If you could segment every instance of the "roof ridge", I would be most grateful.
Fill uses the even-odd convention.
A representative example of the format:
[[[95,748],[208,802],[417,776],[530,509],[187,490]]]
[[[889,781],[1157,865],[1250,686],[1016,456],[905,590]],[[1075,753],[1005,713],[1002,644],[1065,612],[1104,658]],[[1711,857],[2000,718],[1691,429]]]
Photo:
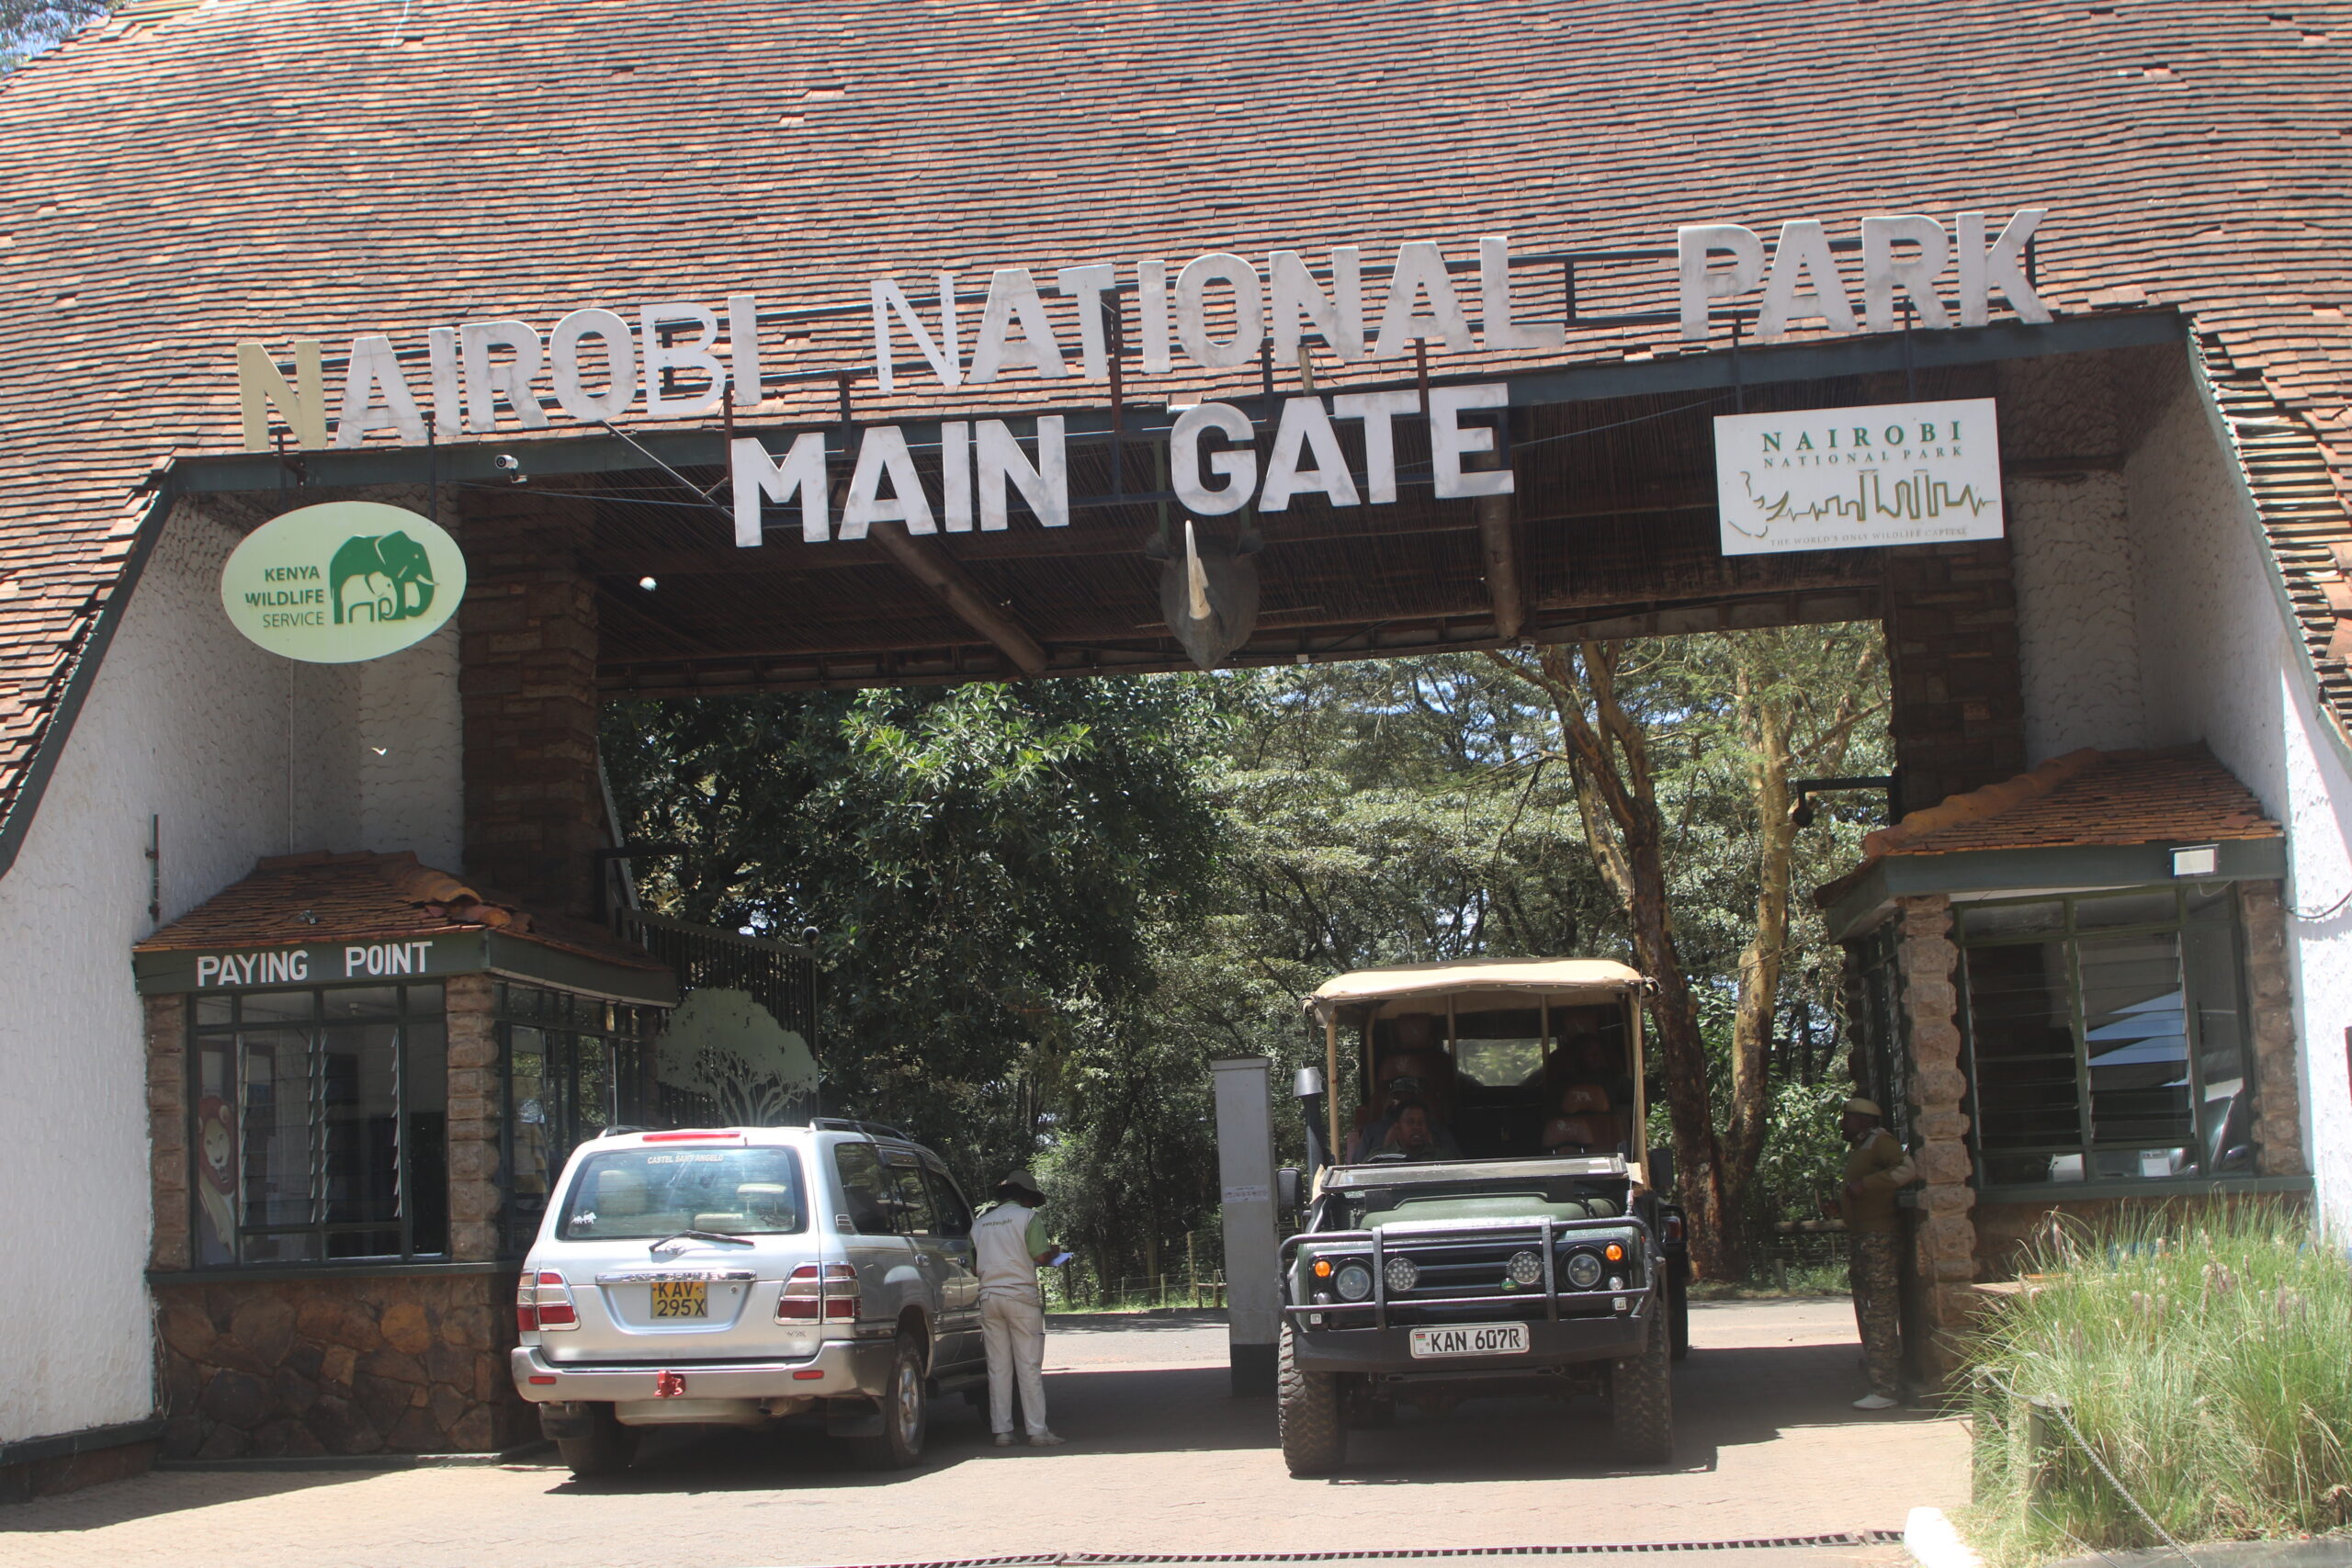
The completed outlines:
[[[2049,760],[2022,774],[1973,790],[1950,795],[1935,806],[1908,813],[1896,825],[1866,834],[1862,846],[1867,859],[1905,849],[1936,830],[1967,821],[1979,821],[1996,817],[2026,801],[2046,796],[2059,786],[2116,758],[2136,758],[2138,753],[2108,753],[2093,748],[2083,748]]]

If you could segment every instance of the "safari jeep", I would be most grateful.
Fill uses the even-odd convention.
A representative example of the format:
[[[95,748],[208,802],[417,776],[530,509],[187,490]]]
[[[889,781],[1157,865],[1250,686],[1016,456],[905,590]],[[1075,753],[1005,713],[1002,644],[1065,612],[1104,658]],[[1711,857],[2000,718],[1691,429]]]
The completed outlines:
[[[1487,960],[1362,971],[1328,981],[1306,1004],[1322,1028],[1329,1099],[1309,1103],[1317,1172],[1299,1233],[1282,1243],[1281,1444],[1294,1475],[1323,1474],[1344,1463],[1349,1427],[1386,1424],[1399,1402],[1435,1407],[1479,1395],[1598,1395],[1611,1411],[1614,1451],[1631,1463],[1663,1463],[1672,1456],[1670,1363],[1679,1344],[1686,1269],[1679,1213],[1657,1198],[1645,1166],[1641,1010],[1646,981],[1624,965],[1594,960]],[[1343,1059],[1361,1076],[1362,1096],[1340,1094]],[[1351,1127],[1340,1105],[1358,1099]]]

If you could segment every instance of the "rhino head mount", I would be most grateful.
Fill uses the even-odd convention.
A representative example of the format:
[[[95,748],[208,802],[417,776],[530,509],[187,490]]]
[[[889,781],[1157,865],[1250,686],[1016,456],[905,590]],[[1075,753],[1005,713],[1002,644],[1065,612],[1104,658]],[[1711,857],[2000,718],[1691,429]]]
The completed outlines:
[[[1146,547],[1146,556],[1159,562],[1159,600],[1166,624],[1189,658],[1204,671],[1217,669],[1253,632],[1260,605],[1260,581],[1255,557],[1264,542],[1254,528],[1245,527],[1236,539],[1198,538],[1193,520],[1185,520],[1182,555],[1173,555],[1157,536]]]

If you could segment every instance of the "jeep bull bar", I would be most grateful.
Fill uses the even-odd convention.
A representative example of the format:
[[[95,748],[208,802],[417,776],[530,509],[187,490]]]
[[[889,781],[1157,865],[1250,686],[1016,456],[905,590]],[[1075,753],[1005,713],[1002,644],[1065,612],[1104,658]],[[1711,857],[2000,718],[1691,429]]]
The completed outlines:
[[[1575,1315],[1643,1318],[1664,1259],[1645,1224],[1634,1214],[1582,1220],[1543,1219],[1498,1224],[1448,1222],[1401,1222],[1378,1229],[1299,1233],[1283,1241],[1277,1256],[1288,1299],[1298,1249],[1304,1245],[1339,1252],[1367,1248],[1372,1287],[1370,1297],[1360,1301],[1299,1302],[1285,1300],[1283,1310],[1289,1320],[1311,1314],[1325,1318],[1325,1329],[1342,1327],[1329,1319],[1370,1310],[1373,1329],[1388,1330],[1391,1306],[1400,1304],[1413,1311],[1499,1303],[1526,1306],[1540,1283],[1547,1322],[1559,1323],[1563,1300],[1572,1307],[1589,1304],[1593,1311]],[[1500,1249],[1514,1245],[1535,1251],[1541,1261],[1541,1277],[1521,1290],[1416,1293],[1402,1304],[1391,1302],[1386,1265],[1391,1251],[1475,1245]],[[1611,1239],[1634,1244],[1626,1264],[1640,1259],[1641,1270],[1620,1276],[1624,1282],[1611,1288],[1606,1269],[1589,1288],[1560,1278],[1559,1253],[1589,1236],[1602,1246]]]

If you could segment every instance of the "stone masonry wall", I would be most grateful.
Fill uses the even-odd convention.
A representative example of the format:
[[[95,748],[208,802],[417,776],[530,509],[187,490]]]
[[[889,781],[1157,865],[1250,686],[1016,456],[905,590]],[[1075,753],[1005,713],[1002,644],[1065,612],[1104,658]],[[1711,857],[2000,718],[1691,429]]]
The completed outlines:
[[[1898,899],[1899,945],[1897,957],[1910,1050],[1910,1098],[1914,1108],[1915,1159],[1920,1175],[1913,1269],[1919,1309],[1914,1318],[1928,1328],[1929,1343],[1913,1348],[1914,1359],[1926,1373],[1940,1378],[1957,1365],[1957,1338],[1972,1321],[1978,1304],[1971,1285],[1977,1269],[1966,1116],[1962,1108],[1967,1085],[1960,1063],[1962,1038],[1957,1023],[1956,947],[1951,939],[1951,900],[1936,895]]]
[[[2300,1176],[2309,1169],[2304,1150],[2294,1017],[2285,918],[2278,883],[2265,881],[2238,883],[2239,909],[2245,939],[2255,1091],[2256,1168],[2261,1176]]]
[[[147,1079],[151,1150],[152,1223],[150,1267],[158,1269],[182,1269],[190,1267],[190,1157],[187,1141],[187,998],[174,995],[143,998],[147,1043]]]
[[[495,983],[488,974],[454,976],[445,985],[448,1087],[447,1149],[451,1258],[459,1262],[488,1261],[497,1257],[501,1195],[498,1184],[503,1108],[493,1015]]]
[[[2025,770],[2024,719],[2016,598],[2007,540],[1913,547],[1885,553],[1883,596],[1893,690],[1890,725],[1898,769],[1900,806],[1906,812],[1934,806],[1947,796],[2009,778]]]
[[[298,1280],[156,1283],[162,1348],[165,1456],[209,1459],[293,1457],[386,1452],[489,1452],[511,1447],[537,1433],[527,1407],[514,1393],[506,1357],[513,1345],[513,1275],[502,1272],[420,1276],[320,1275]]]
[[[594,584],[577,568],[575,545],[591,510],[584,501],[567,502],[554,486],[537,484],[507,492],[469,492],[463,530],[470,576],[460,613],[466,875],[530,907],[583,917],[593,913],[595,869],[592,852],[605,842],[604,805],[597,773],[597,613]]]

